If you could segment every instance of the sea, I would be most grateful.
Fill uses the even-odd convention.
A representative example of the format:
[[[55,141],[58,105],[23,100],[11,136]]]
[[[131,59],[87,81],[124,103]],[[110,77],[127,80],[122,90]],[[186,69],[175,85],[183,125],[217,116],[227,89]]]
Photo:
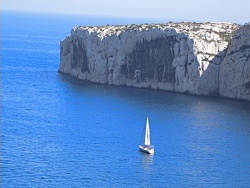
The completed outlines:
[[[220,98],[192,96],[167,92],[142,89],[101,85],[77,80],[69,76],[58,73],[60,46],[60,41],[69,35],[72,27],[82,25],[94,25],[147,23],[155,20],[124,18],[54,14],[14,12],[4,11],[1,16],[1,156],[1,187],[115,187],[249,187],[250,181],[250,103]],[[151,142],[155,148],[155,155],[148,155],[138,151],[138,146],[141,142],[147,115],[149,119],[151,132]]]

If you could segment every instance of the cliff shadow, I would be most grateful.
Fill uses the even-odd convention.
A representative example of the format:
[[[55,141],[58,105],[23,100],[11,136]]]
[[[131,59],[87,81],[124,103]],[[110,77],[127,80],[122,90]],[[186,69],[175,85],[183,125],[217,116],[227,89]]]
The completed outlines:
[[[203,73],[201,74],[197,84],[197,94],[201,95],[214,96],[220,96],[219,91],[220,71],[221,66],[224,58],[226,55],[228,48],[225,49],[221,51],[212,58],[213,59],[209,61],[209,59],[204,56],[205,57],[202,61],[202,63],[200,69],[202,69]],[[207,67],[206,69],[206,64],[208,64]]]
[[[160,37],[150,41],[144,39],[140,42],[135,43],[133,51],[127,56],[126,60],[126,64],[121,66],[121,73],[126,77],[131,80],[135,80],[137,82],[146,82],[149,80],[153,80],[157,82],[162,82],[175,83],[175,69],[172,65],[173,59],[174,57],[172,47],[176,41],[175,37],[168,36],[170,37]]]

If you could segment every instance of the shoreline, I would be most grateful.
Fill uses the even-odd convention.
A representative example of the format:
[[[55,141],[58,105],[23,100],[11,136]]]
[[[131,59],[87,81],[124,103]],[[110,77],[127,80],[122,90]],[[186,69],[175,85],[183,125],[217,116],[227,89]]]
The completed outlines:
[[[186,92],[181,92],[166,90],[149,88],[147,87],[141,87],[122,85],[113,85],[106,83],[99,83],[88,80],[86,80],[80,79],[71,75],[67,73],[62,72],[59,70],[58,69],[58,74],[62,77],[66,78],[67,79],[71,79],[71,80],[79,82],[75,84],[85,83],[93,85],[98,85],[112,87],[117,87],[134,89],[138,89],[151,91],[168,92],[166,93],[178,94],[187,96],[200,97],[204,98],[223,99],[229,100],[231,101],[246,102],[250,103],[250,101],[249,101],[245,99],[233,98],[217,95],[202,95],[194,94]]]

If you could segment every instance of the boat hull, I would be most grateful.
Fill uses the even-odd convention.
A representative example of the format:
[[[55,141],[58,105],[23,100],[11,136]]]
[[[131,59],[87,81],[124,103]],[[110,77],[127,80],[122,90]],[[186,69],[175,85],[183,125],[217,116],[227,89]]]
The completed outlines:
[[[154,154],[154,147],[152,146],[143,146],[139,145],[139,150],[142,152],[149,154]]]

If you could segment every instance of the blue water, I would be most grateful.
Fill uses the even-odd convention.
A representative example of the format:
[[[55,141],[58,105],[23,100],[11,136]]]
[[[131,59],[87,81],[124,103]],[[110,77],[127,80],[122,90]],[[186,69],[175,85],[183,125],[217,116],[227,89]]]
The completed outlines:
[[[222,99],[190,96],[157,91],[100,85],[81,82],[64,75],[60,75],[57,71],[59,64],[59,43],[70,31],[71,27],[79,25],[101,25],[117,23],[139,23],[145,20],[133,20],[79,16],[31,14],[3,12],[2,19],[1,53],[2,57],[1,76],[1,187],[8,187],[248,187],[250,182],[250,103]],[[152,141],[155,146],[155,155],[151,156],[140,153],[138,149],[147,114],[150,120]]]

